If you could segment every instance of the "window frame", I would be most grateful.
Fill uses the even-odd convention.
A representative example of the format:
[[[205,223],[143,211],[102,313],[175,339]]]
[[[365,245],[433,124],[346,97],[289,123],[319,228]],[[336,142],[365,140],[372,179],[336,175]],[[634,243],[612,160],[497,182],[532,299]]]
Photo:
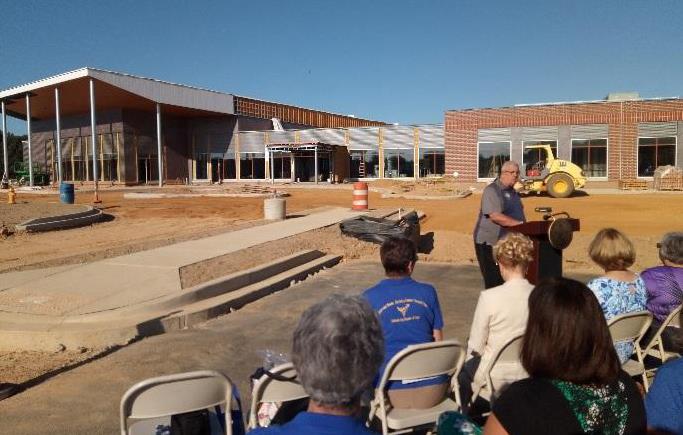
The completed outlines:
[[[489,182],[495,180],[496,177],[490,178],[492,177],[479,177],[479,171],[480,149],[480,144],[498,144],[507,143],[508,147],[509,159],[513,158],[512,157],[512,143],[511,139],[506,141],[477,141],[477,149],[476,156],[477,160],[476,173],[478,182]]]
[[[654,180],[654,175],[650,176],[640,176],[639,173],[640,160],[639,156],[640,146],[640,139],[651,139],[674,138],[674,157],[673,166],[675,166],[678,159],[678,135],[672,136],[637,136],[636,143],[636,153],[635,151],[636,163],[635,167],[636,173],[636,179],[648,180],[650,181]],[[660,145],[656,143],[655,148],[655,159],[657,155],[657,149]],[[660,165],[656,165],[655,169]]]
[[[585,138],[579,138],[571,137],[570,140],[570,162],[576,164],[571,158],[574,148],[574,141],[585,140],[585,141],[598,140],[605,140],[605,150],[606,154],[605,175],[604,177],[592,177],[586,176],[586,180],[603,181],[607,181],[609,178],[609,137],[601,138],[593,138],[589,139]],[[590,144],[587,148],[589,149],[589,162],[590,160]]]

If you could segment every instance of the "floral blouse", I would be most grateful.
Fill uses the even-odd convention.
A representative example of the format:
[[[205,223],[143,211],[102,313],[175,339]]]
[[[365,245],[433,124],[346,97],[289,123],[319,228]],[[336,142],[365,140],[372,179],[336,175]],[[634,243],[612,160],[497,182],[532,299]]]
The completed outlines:
[[[630,312],[645,310],[647,297],[644,281],[639,275],[632,281],[628,282],[620,281],[605,277],[595,278],[588,283],[588,287],[594,292],[608,321],[615,316]],[[622,364],[626,362],[632,355],[634,348],[632,342],[617,342],[615,346],[617,353]]]

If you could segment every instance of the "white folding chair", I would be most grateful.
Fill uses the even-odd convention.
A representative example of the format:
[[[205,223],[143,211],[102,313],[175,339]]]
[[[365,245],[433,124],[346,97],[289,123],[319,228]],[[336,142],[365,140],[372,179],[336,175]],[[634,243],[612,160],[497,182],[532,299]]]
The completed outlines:
[[[213,410],[217,407],[222,406],[223,412],[222,426],[226,435],[232,435],[231,405],[233,385],[227,377],[216,371],[204,370],[150,378],[138,383],[128,389],[121,399],[120,408],[121,435],[129,435],[132,428],[135,433],[144,432],[139,430],[138,423],[144,426],[145,421],[159,421],[160,418],[205,409]]]
[[[457,376],[463,365],[465,356],[465,350],[460,343],[454,340],[441,341],[408,346],[392,358],[388,363],[375,392],[375,397],[371,403],[368,424],[370,424],[375,416],[381,421],[383,434],[410,432],[417,428],[436,424],[439,415],[444,412],[460,410],[461,406]],[[412,409],[394,408],[388,399],[387,388],[388,382],[415,380],[447,374],[450,378],[450,384],[449,389],[442,401],[433,407],[426,409]],[[450,393],[454,394],[455,400],[449,399]]]
[[[291,363],[286,363],[275,367],[255,381],[252,392],[252,397],[249,416],[248,428],[253,429],[259,427],[257,412],[260,405],[268,402],[280,403],[309,397],[297,379],[297,374],[295,369]]]
[[[512,337],[507,341],[495,352],[493,357],[483,369],[484,371],[486,383],[475,387],[470,404],[474,403],[478,397],[482,397],[492,404],[496,397],[496,390],[495,385],[492,379],[492,373],[497,365],[515,363],[519,364],[522,341],[523,334],[519,334]]]
[[[644,355],[648,356],[652,356],[658,359],[663,363],[672,358],[679,356],[679,353],[667,351],[664,347],[662,336],[663,333],[667,327],[676,325],[680,328],[682,325],[679,324],[679,318],[683,305],[679,305],[670,313],[662,323],[657,331],[643,350]]]
[[[629,341],[633,342],[634,346],[634,353],[636,356],[636,360],[630,359],[622,365],[622,369],[627,372],[630,376],[641,376],[643,380],[643,385],[646,391],[649,389],[649,383],[645,372],[644,357],[640,342],[647,331],[652,321],[652,314],[647,311],[637,311],[615,316],[607,322],[612,339],[615,343]]]

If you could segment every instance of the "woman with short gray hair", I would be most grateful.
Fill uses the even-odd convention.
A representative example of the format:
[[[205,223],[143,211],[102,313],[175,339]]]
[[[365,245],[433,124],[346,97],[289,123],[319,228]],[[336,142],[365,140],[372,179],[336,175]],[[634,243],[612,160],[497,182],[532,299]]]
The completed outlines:
[[[307,309],[303,314],[293,336],[292,358],[301,384],[310,397],[308,410],[299,414],[291,421],[283,425],[254,430],[251,434],[373,434],[357,416],[360,406],[360,397],[370,387],[383,359],[383,337],[381,327],[376,315],[368,303],[359,297],[333,295]]]
[[[683,302],[683,232],[669,232],[664,235],[661,241],[657,245],[659,249],[659,255],[662,265],[650,268],[642,272],[641,276],[645,282],[647,297],[646,307],[653,315],[653,323],[646,337],[646,341],[656,332],[670,313]],[[667,328],[662,335],[665,348],[669,350],[681,350],[674,339],[675,333]]]

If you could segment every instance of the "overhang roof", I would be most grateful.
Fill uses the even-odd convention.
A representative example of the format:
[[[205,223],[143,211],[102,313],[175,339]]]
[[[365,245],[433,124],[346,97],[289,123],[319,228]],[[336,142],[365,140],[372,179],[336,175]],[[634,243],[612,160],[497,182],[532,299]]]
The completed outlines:
[[[180,115],[201,112],[208,114],[234,114],[234,102],[233,95],[219,92],[120,73],[86,67],[0,91],[0,98],[5,100],[9,114],[22,118],[27,117],[24,99],[26,94],[31,94],[31,117],[37,119],[51,118],[55,116],[54,87],[60,87],[60,109],[63,116],[80,113],[89,110],[89,91],[88,82],[90,78],[96,79],[95,94],[96,106],[98,110],[115,107],[154,110],[154,103],[159,103],[165,106],[163,111]]]
[[[331,151],[340,146],[346,146],[344,145],[336,145],[320,142],[305,142],[301,143],[268,143],[266,146],[269,150],[283,152],[306,151],[322,150],[323,151]]]

